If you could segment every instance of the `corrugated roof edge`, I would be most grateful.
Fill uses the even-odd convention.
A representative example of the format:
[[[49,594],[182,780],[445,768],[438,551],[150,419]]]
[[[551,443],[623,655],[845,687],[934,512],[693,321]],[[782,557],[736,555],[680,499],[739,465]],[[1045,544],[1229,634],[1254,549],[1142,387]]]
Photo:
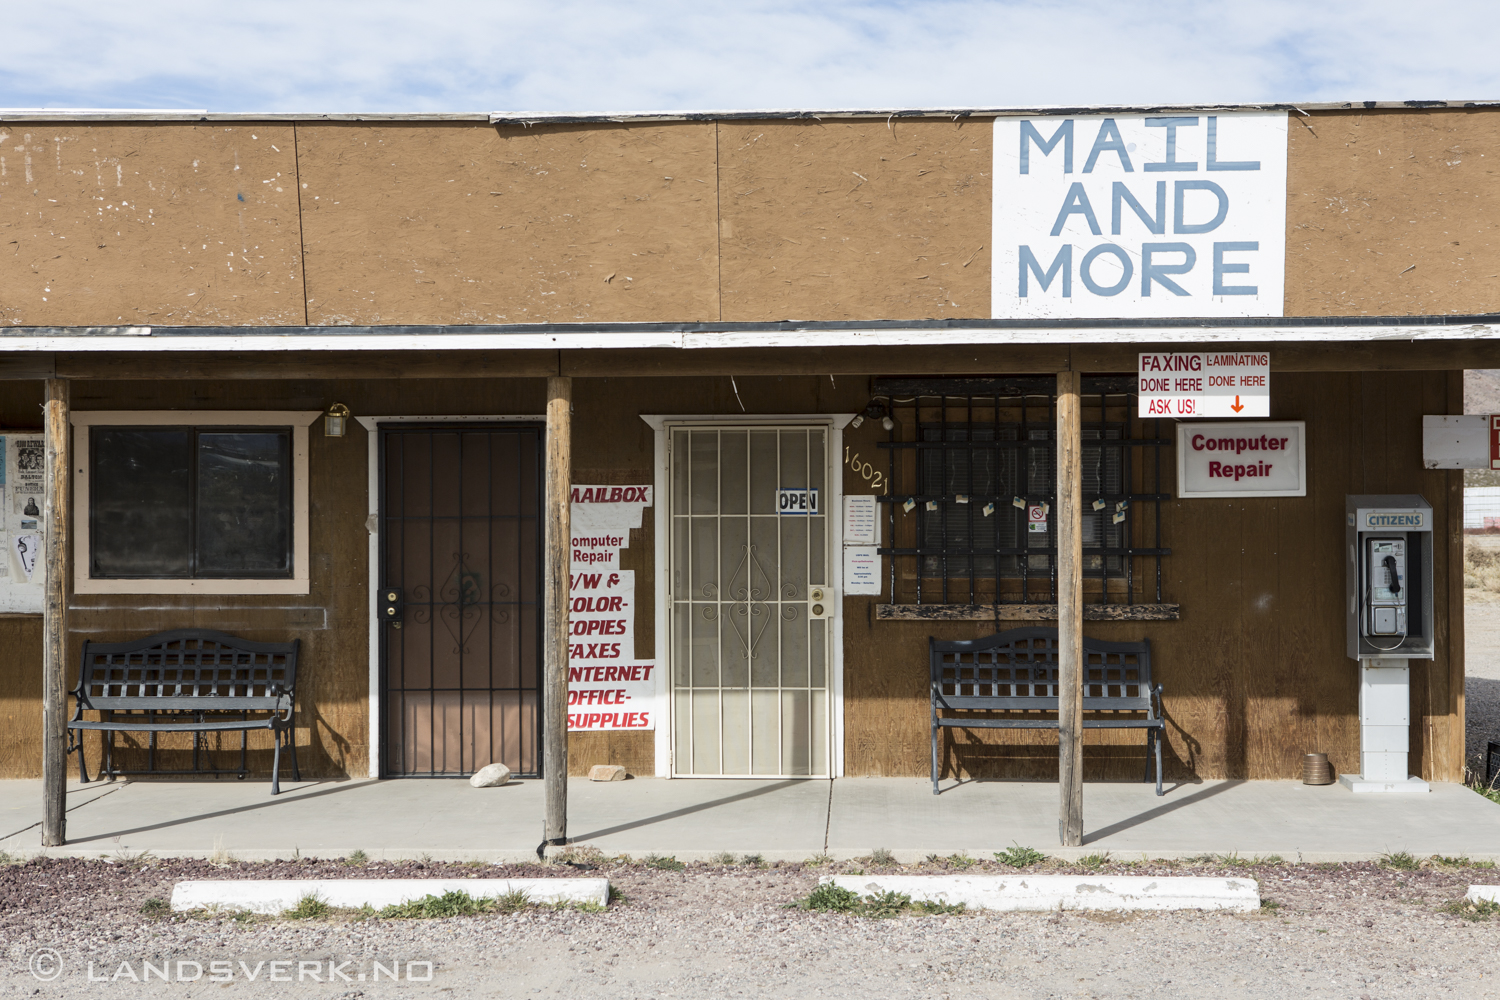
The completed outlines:
[[[987,118],[1031,115],[1118,114],[1193,111],[1282,111],[1298,113],[1341,110],[1382,110],[1475,109],[1500,107],[1500,99],[1482,100],[1429,100],[1281,103],[1228,103],[1129,105],[1046,105],[997,107],[825,109],[778,109],[559,113],[501,112],[402,113],[396,112],[221,112],[90,109],[0,109],[0,122],[117,121],[182,122],[263,122],[267,121],[312,122],[478,122],[519,125],[648,121],[703,121],[850,118],[890,119],[899,118]]]
[[[544,124],[643,121],[708,121],[786,119],[860,118],[884,119],[905,118],[984,118],[1043,115],[1124,114],[1190,111],[1282,111],[1299,113],[1334,110],[1382,110],[1470,109],[1500,107],[1500,100],[1431,100],[1283,103],[1242,103],[1130,105],[1050,105],[932,109],[827,109],[823,110],[777,109],[718,111],[664,111],[619,113],[593,112],[559,114],[496,112],[489,119],[496,124]]]

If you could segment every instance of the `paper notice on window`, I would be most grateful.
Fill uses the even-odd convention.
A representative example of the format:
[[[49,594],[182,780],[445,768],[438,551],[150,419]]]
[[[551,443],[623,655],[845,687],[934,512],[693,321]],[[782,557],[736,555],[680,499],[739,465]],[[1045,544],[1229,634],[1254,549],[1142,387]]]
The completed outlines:
[[[5,453],[6,467],[5,486],[9,490],[14,513],[30,518],[40,517],[45,498],[45,443],[41,436],[13,436],[8,437]]]
[[[879,541],[879,528],[876,498],[872,495],[853,495],[845,497],[843,536],[845,544],[876,545]]]
[[[878,595],[882,593],[881,580],[881,560],[875,545],[867,546],[846,545],[844,549],[843,584],[844,593],[848,595]]]
[[[35,569],[41,544],[40,536],[35,534],[23,534],[13,537],[12,548],[18,558],[27,581],[31,580]]]

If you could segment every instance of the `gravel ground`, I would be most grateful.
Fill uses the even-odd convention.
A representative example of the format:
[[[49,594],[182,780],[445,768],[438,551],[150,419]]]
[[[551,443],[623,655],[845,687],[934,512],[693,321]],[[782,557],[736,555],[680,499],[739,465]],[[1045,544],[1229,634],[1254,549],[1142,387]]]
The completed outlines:
[[[586,867],[304,862],[217,865],[206,861],[105,862],[61,859],[0,866],[0,997],[191,996],[257,991],[355,1000],[439,992],[454,996],[648,998],[795,997],[966,998],[1137,997],[1163,998],[1500,996],[1500,982],[1491,987],[1500,918],[1470,922],[1440,909],[1474,882],[1500,882],[1495,870],[1430,867],[1398,872],[1370,864],[1315,865],[1196,863],[1104,864],[1109,874],[1211,874],[1255,877],[1274,906],[1255,914],[972,914],[874,919],[802,911],[785,905],[809,893],[821,874],[855,870],[850,866],[777,865],[773,867],[690,865],[678,872],[602,861]],[[165,899],[178,879],[242,877],[577,877],[603,874],[626,895],[604,912],[533,910],[513,915],[424,920],[305,921],[142,915],[147,898]],[[231,983],[90,982],[87,975],[114,975],[123,961],[138,975],[161,961],[233,962]],[[398,961],[434,962],[431,982],[358,981],[359,971]],[[41,947],[56,949],[64,971],[55,981],[39,983],[28,971],[28,957]],[[299,961],[317,961],[323,978],[328,960],[342,962],[351,982],[295,982]],[[285,961],[290,982],[268,983],[269,966],[251,983],[246,974],[271,961]],[[955,870],[947,861],[880,870],[927,874]],[[999,874],[1015,870],[984,861],[966,870]],[[1043,864],[1045,871],[1085,873],[1088,869]]]

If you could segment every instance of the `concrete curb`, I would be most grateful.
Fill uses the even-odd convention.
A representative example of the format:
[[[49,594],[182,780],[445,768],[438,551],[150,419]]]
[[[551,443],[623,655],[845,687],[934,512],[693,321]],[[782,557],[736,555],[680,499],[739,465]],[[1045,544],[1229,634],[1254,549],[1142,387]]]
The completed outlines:
[[[1249,912],[1260,910],[1261,900],[1256,881],[1242,878],[1034,876],[825,876],[819,884],[833,884],[865,896],[889,891],[908,895],[912,900],[965,904],[968,908],[1004,911],[1102,910],[1223,910]]]
[[[489,898],[517,891],[525,892],[529,902],[544,904],[573,903],[608,905],[609,880],[597,878],[559,878],[555,879],[407,879],[195,880],[176,883],[171,896],[171,910],[182,911],[211,908],[275,915],[295,906],[302,897],[313,894],[332,907],[357,908],[367,905],[378,908],[459,890],[475,898]]]
[[[1464,899],[1475,902],[1483,901],[1494,902],[1500,902],[1500,885],[1470,885]]]

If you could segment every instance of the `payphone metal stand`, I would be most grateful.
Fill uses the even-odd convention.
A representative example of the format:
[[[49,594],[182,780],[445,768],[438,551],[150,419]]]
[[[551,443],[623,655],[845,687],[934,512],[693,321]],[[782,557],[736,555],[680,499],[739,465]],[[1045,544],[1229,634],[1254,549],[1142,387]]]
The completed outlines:
[[[1355,793],[1418,794],[1430,792],[1428,783],[1408,771],[1410,708],[1410,659],[1433,659],[1432,558],[1432,506],[1419,495],[1354,495],[1346,497],[1347,654],[1359,663],[1360,774],[1341,774],[1338,781]]]

